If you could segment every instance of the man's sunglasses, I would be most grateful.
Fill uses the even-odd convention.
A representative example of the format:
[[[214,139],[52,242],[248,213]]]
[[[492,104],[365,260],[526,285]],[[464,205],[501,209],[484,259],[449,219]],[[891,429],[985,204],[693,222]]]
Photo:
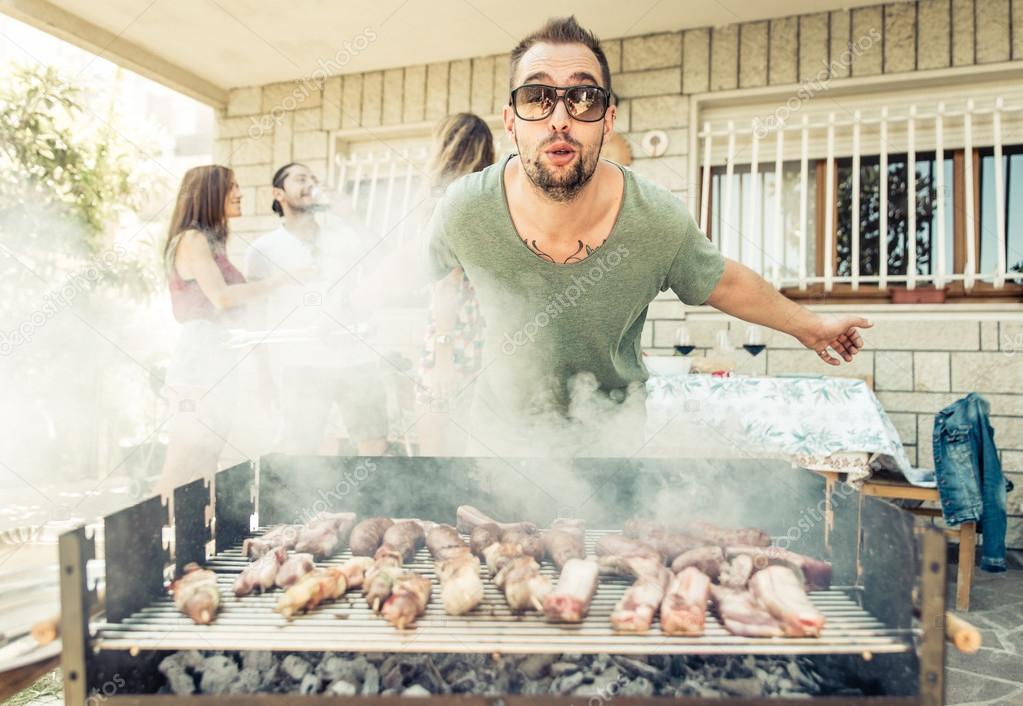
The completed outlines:
[[[601,86],[591,85],[579,85],[562,88],[541,84],[525,84],[511,91],[511,104],[518,118],[528,121],[537,121],[549,117],[554,111],[558,101],[563,99],[568,113],[573,119],[585,122],[596,122],[603,119],[610,104],[610,92]],[[562,95],[558,95],[558,91],[563,91]]]

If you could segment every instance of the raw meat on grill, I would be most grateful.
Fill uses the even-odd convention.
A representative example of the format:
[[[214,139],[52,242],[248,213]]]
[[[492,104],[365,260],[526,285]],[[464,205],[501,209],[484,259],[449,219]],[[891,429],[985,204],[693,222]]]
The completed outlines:
[[[545,615],[550,620],[568,622],[580,622],[586,615],[597,585],[598,573],[597,561],[573,558],[566,561],[562,569],[556,588],[543,602]]]
[[[441,596],[445,611],[452,615],[460,615],[471,611],[482,601],[484,592],[482,581],[479,576],[480,563],[454,527],[447,525],[436,525],[426,536],[426,543],[435,561],[435,570],[441,585]]]
[[[282,546],[276,548],[248,565],[238,575],[234,583],[234,592],[237,597],[247,595],[257,590],[262,591],[267,591],[274,587],[276,578],[280,568],[285,562],[288,556],[287,549]]]
[[[818,637],[824,625],[825,618],[812,603],[806,593],[801,580],[791,569],[785,566],[776,565],[768,567],[756,572],[750,580],[750,588],[752,593],[774,618],[780,622],[786,635],[797,637]]]
[[[742,554],[750,556],[753,561],[754,569],[761,569],[771,565],[780,565],[789,567],[802,576],[809,590],[825,590],[831,587],[832,567],[831,563],[796,553],[780,547],[728,546],[725,554],[730,557]]]
[[[762,606],[758,603],[750,591],[717,586],[711,586],[711,593],[715,611],[726,629],[733,634],[748,637],[779,637],[785,634],[783,629],[776,619]]]
[[[343,564],[340,568],[343,575],[345,576],[348,590],[362,587],[364,583],[366,573],[374,565],[374,560],[369,557],[354,557]]]
[[[613,628],[622,631],[643,632],[648,630],[660,606],[671,575],[670,571],[660,563],[654,564],[646,563],[648,570],[637,577],[635,581],[626,591],[615,607],[610,617]]]
[[[379,612],[380,608],[393,589],[395,579],[403,572],[401,554],[393,551],[384,553],[378,551],[373,564],[365,573],[363,592],[368,604],[375,612]]]
[[[708,543],[724,547],[739,545],[761,547],[767,547],[771,545],[771,537],[765,532],[756,528],[722,528],[707,522],[695,522],[688,525],[687,532],[691,535]]]
[[[542,535],[535,533],[529,533],[525,532],[520,529],[512,529],[504,532],[501,536],[502,543],[515,543],[520,545],[523,553],[537,560],[542,560],[545,553],[545,544]]]
[[[653,521],[640,519],[633,519],[625,523],[623,532],[626,537],[638,540],[652,547],[661,554],[664,562],[669,562],[677,556],[689,550],[706,544],[707,542],[683,532],[674,530]]]
[[[540,574],[537,561],[523,552],[522,545],[516,542],[495,542],[486,547],[483,553],[491,579],[504,595],[509,607],[518,611],[542,608],[543,601],[551,590],[550,579]]]
[[[671,579],[660,607],[660,624],[662,632],[669,635],[684,635],[697,636],[704,634],[706,610],[711,588],[711,578],[694,566],[687,566]]]
[[[725,587],[737,589],[745,589],[753,572],[754,567],[752,558],[745,554],[738,554],[722,565],[720,573],[718,577],[718,583]]]
[[[527,555],[521,555],[505,563],[501,569],[493,578],[495,585],[503,591],[509,607],[516,611],[534,610],[542,610],[544,601],[552,590],[550,579],[540,573],[540,566],[534,558]]]
[[[258,559],[274,549],[281,546],[289,550],[294,549],[303,525],[277,525],[268,530],[262,536],[245,539],[243,543],[242,551],[244,555],[252,559]]]
[[[500,542],[502,531],[495,523],[487,523],[473,528],[470,534],[470,547],[473,553],[482,559],[484,552],[492,544]]]
[[[340,597],[347,589],[347,582],[344,574],[338,566],[327,568],[317,568],[302,577],[281,596],[275,609],[284,617],[289,619],[299,612],[312,610],[319,606],[322,602]]]
[[[596,554],[600,557],[613,557],[619,559],[643,559],[663,564],[664,556],[652,546],[636,539],[628,538],[620,534],[610,533],[601,537],[596,544],[595,548]]]
[[[543,538],[546,555],[559,569],[563,569],[567,562],[574,559],[585,559],[586,553],[582,530],[551,529],[543,533]]]
[[[289,588],[305,575],[312,571],[315,567],[313,554],[305,553],[297,553],[289,556],[285,562],[279,568],[275,580],[276,586],[283,589]]]
[[[437,524],[425,535],[426,546],[434,560],[441,560],[450,556],[460,555],[467,545],[455,527],[445,524]]]
[[[355,525],[350,534],[349,541],[349,546],[354,556],[372,556],[381,544],[385,533],[394,523],[389,517],[373,517],[362,521]]]
[[[537,529],[536,525],[531,522],[502,523],[495,520],[473,506],[463,505],[456,509],[456,524],[459,531],[468,534],[477,526],[488,524],[498,525],[502,532],[516,529],[531,533],[535,533]]]
[[[388,527],[383,535],[381,545],[376,552],[389,551],[395,551],[401,555],[403,563],[411,561],[414,557],[416,551],[425,541],[425,535],[422,524],[413,520],[403,520]]]
[[[355,513],[338,513],[318,517],[308,522],[300,531],[294,547],[296,551],[304,553],[311,553],[317,558],[325,558],[332,555],[335,551],[343,546],[355,524],[356,518]]]
[[[726,562],[724,549],[716,545],[710,545],[689,550],[678,556],[672,561],[671,568],[674,573],[678,573],[688,567],[695,567],[712,579],[717,579],[721,573],[723,567]]]
[[[217,575],[212,571],[204,569],[194,562],[186,565],[182,576],[174,582],[171,586],[175,607],[188,616],[197,624],[208,624],[212,622],[216,615],[219,608],[221,596],[217,584]]]
[[[415,619],[424,613],[429,600],[432,586],[430,579],[412,572],[404,572],[395,577],[391,593],[383,604],[380,610],[381,615],[393,625],[399,629],[403,629],[413,623]]]

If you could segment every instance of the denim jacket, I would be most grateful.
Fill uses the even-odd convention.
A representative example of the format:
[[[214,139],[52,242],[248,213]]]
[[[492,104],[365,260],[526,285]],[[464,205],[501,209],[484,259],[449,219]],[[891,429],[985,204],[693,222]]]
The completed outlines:
[[[944,518],[948,526],[956,526],[964,522],[978,521],[982,536],[981,568],[988,571],[1005,571],[1006,486],[994,441],[994,432],[988,421],[989,403],[982,397],[973,392],[938,412],[935,418],[933,441],[935,472]]]

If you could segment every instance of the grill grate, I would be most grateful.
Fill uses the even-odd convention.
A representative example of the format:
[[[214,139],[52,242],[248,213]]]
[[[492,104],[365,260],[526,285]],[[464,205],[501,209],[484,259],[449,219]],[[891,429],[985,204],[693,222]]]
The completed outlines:
[[[238,546],[220,553],[206,564],[217,573],[223,597],[219,615],[213,625],[199,626],[177,611],[168,595],[117,624],[101,618],[93,624],[94,648],[112,650],[262,650],[376,652],[691,654],[869,654],[908,652],[912,647],[913,631],[891,629],[863,609],[855,599],[857,589],[838,587],[810,594],[812,600],[828,620],[820,638],[747,638],[729,634],[713,615],[708,615],[703,637],[669,637],[660,633],[656,620],[650,632],[644,634],[618,633],[611,628],[609,614],[631,581],[625,578],[602,577],[587,618],[580,624],[551,624],[537,613],[514,614],[482,568],[486,597],[477,609],[465,616],[449,616],[443,612],[430,554],[422,548],[408,568],[434,578],[433,596],[426,612],[413,627],[400,632],[371,611],[358,590],[289,622],[273,611],[281,591],[235,598],[232,589],[234,579],[247,562]],[[341,564],[352,556],[347,550],[317,565]],[[588,531],[586,544],[592,554],[595,541],[606,532]],[[545,562],[541,570],[556,580],[557,568]]]

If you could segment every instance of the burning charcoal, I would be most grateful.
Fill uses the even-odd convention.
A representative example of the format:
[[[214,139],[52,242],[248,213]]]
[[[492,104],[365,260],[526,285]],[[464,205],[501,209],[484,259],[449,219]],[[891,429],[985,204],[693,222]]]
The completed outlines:
[[[316,670],[319,677],[325,681],[347,681],[355,684],[359,684],[359,668],[353,660],[349,660],[334,656],[336,657],[330,657],[320,662]]]
[[[527,681],[522,688],[522,694],[529,696],[547,695],[549,692],[549,685],[552,681],[548,678],[541,679]]]
[[[550,665],[557,660],[557,655],[545,654],[535,654],[528,657],[521,663],[518,668],[520,672],[528,678],[534,680],[545,676],[548,672]]]
[[[579,663],[567,662],[554,662],[550,667],[550,672],[552,676],[557,677],[576,672],[580,670]]]
[[[604,672],[610,664],[610,657],[606,654],[602,653],[595,656],[590,666],[590,670],[594,675],[598,675]]]
[[[477,688],[477,677],[474,671],[462,674],[453,680],[449,680],[449,684],[452,692],[457,693],[471,693]]]
[[[281,665],[284,672],[289,677],[295,681],[301,681],[306,674],[310,671],[311,667],[308,661],[297,655],[292,654],[285,657]]]
[[[492,680],[488,680],[484,686],[482,693],[486,695],[499,696],[511,692],[511,676],[507,669],[505,669]]]
[[[654,684],[649,680],[641,676],[634,679],[622,685],[617,694],[621,696],[632,696],[647,697],[653,695],[654,691]]]
[[[658,669],[640,660],[622,656],[616,656],[614,659],[620,667],[633,676],[638,677],[642,676],[655,682],[662,682],[668,677]]]
[[[229,687],[228,692],[233,694],[244,693],[254,693],[258,691],[262,684],[262,677],[259,671],[252,668],[246,667],[241,670],[238,675]]]
[[[420,685],[416,684],[405,689],[401,692],[403,697],[422,697],[431,695],[430,691]]]
[[[326,694],[338,696],[355,696],[358,692],[358,688],[353,684],[347,681],[341,680],[332,683],[328,686],[325,692]]]
[[[166,675],[166,670],[177,669],[181,670],[188,669],[192,669],[196,671],[201,671],[204,664],[204,659],[198,651],[192,650],[188,651],[179,651],[165,658],[160,663],[159,670]]]
[[[242,666],[246,669],[251,669],[261,673],[269,671],[274,664],[275,659],[272,653],[268,651],[247,651],[242,653]]]
[[[299,692],[304,695],[318,693],[320,686],[320,679],[313,673],[307,673],[302,679],[299,688]]]
[[[721,683],[721,688],[731,695],[743,698],[755,698],[763,695],[763,688],[760,682],[756,679],[752,677],[744,677],[725,680]]]
[[[574,673],[558,677],[553,680],[549,688],[549,693],[559,695],[568,694],[583,683],[584,676],[582,672],[576,671]]]
[[[377,668],[373,665],[369,664],[366,669],[364,675],[361,694],[366,695],[376,695],[380,690],[380,674]]]
[[[386,689],[399,689],[404,686],[405,678],[401,664],[395,664],[392,668],[382,676],[381,683]]]
[[[593,683],[599,691],[610,690],[613,684],[622,682],[624,679],[617,665],[612,664],[604,669],[595,679]],[[616,692],[618,687],[614,687]]]
[[[195,681],[193,676],[182,669],[173,666],[169,671],[165,672],[169,688],[171,692],[177,695],[190,695],[195,693]]]
[[[239,673],[238,665],[231,658],[221,655],[217,655],[206,658],[199,687],[203,693],[217,695],[226,693]]]

